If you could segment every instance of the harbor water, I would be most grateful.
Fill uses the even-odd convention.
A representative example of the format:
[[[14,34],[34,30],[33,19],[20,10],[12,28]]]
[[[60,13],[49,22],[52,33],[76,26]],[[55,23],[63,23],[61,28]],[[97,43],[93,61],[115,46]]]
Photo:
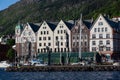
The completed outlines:
[[[120,71],[108,71],[110,72],[106,71],[102,71],[94,72],[95,71],[89,72],[5,72],[4,70],[0,70],[0,80],[120,80]]]

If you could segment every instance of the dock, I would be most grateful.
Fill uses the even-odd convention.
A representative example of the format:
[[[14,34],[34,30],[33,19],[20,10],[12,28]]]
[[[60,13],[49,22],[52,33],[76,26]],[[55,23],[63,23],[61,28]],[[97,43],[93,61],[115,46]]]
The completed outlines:
[[[70,72],[75,71],[120,71],[120,66],[106,65],[102,65],[88,66],[71,66],[65,65],[67,66],[28,66],[14,67],[10,67],[6,68],[6,71],[9,72],[57,72],[66,71]]]

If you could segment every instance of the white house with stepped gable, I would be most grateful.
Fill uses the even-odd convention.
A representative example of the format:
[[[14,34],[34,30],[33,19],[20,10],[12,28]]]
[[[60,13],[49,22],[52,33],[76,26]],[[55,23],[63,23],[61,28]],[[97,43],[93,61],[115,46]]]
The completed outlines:
[[[119,51],[120,53],[120,45],[119,47],[120,43],[120,29],[119,22],[115,22],[108,18],[109,17],[104,16],[101,14],[100,14],[92,26],[90,30],[90,51],[95,52],[97,51],[101,54],[103,54],[114,57],[118,57],[119,52],[118,54]]]

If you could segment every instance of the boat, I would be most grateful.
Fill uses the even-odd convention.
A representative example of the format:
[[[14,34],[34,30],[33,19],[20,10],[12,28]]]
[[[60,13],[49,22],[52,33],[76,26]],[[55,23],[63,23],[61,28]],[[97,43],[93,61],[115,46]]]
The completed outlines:
[[[40,60],[32,60],[30,61],[29,61],[31,65],[36,66],[47,66],[47,64],[42,64],[44,63]]]
[[[0,68],[6,68],[11,66],[12,65],[6,62],[8,61],[1,61],[0,64]]]

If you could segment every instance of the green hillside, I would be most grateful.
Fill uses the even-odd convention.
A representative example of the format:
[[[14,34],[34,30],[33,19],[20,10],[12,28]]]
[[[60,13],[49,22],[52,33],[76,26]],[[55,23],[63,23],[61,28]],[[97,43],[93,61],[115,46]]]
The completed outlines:
[[[2,11],[0,11],[0,35],[3,34],[14,34],[14,28],[16,24],[20,21],[21,23],[32,22],[40,22],[44,20],[51,21],[59,21],[60,19],[67,20],[74,19],[78,19],[80,17],[80,13],[83,13],[83,15],[85,19],[93,17],[95,18],[97,17],[99,13],[108,14],[109,14],[110,17],[116,16],[120,16],[120,8],[119,3],[120,5],[120,0],[22,0],[20,1],[6,9]]]

